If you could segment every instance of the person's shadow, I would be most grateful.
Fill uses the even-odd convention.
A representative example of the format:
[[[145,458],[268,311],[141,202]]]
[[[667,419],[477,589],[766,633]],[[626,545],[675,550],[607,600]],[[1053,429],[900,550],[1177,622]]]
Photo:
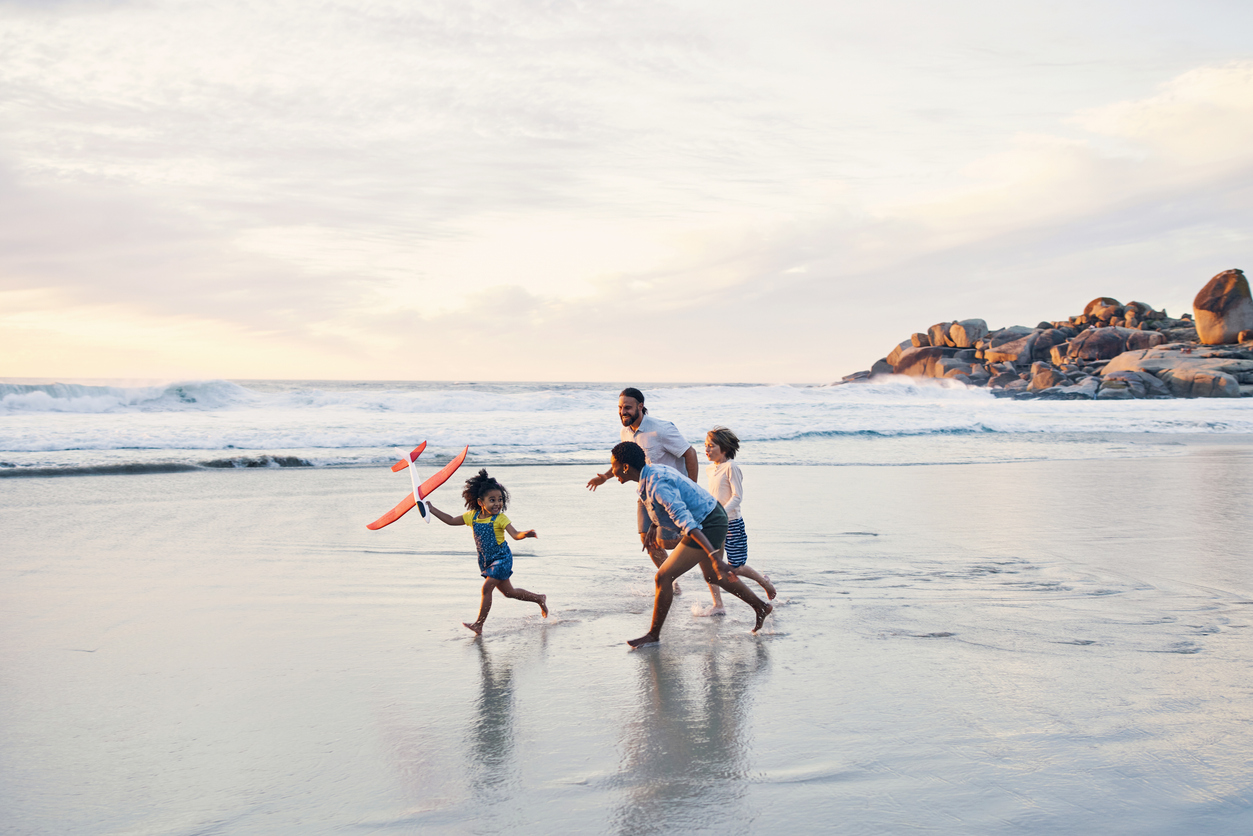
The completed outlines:
[[[756,680],[769,661],[765,643],[753,641],[669,651],[665,645],[641,653],[637,704],[640,708],[624,725],[623,754],[617,781],[626,794],[614,815],[613,828],[621,834],[666,833],[695,828],[732,833],[751,829],[751,817],[742,800],[751,754],[748,732]]]

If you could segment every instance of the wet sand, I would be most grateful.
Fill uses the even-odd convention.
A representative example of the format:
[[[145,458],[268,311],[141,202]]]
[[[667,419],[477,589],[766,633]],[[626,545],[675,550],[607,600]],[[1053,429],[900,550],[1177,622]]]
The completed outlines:
[[[403,480],[378,469],[261,470],[5,480],[0,498],[0,718],[0,795],[5,833],[186,834],[713,832],[1226,834],[1253,831],[1253,690],[1248,675],[1253,658],[1253,460],[1247,438],[1190,445],[1180,456],[908,467],[753,466],[747,473],[750,563],[775,578],[783,601],[761,635],[751,636],[752,610],[730,599],[727,618],[694,619],[688,610],[706,597],[691,574],[658,647],[630,652],[623,642],[647,629],[652,574],[635,538],[631,490],[612,484],[588,494],[589,467],[492,467],[514,494],[509,516],[541,537],[515,544],[515,584],[549,595],[549,620],[532,604],[498,598],[481,640],[460,626],[477,612],[479,580],[468,531],[408,518],[378,533],[364,527],[403,494]],[[434,498],[447,511],[458,505],[447,487]]]

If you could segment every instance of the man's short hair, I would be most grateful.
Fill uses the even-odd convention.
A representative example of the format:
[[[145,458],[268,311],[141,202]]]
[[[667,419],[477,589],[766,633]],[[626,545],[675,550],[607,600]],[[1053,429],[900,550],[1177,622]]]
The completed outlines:
[[[640,404],[642,413],[647,415],[648,411],[644,404],[644,395],[639,389],[632,387],[628,387],[620,392],[620,397],[629,397],[635,400]]]
[[[642,447],[633,441],[625,441],[616,445],[611,452],[612,459],[641,471],[647,465],[647,459]]]

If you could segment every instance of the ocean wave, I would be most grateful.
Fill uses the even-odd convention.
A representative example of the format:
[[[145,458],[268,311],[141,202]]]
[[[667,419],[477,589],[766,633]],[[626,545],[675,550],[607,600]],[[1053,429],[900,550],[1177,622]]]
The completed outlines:
[[[102,383],[0,383],[0,413],[38,413],[199,412],[219,410],[345,411],[374,414],[453,415],[547,414],[594,414],[613,411],[619,389],[605,385],[527,384],[460,385],[448,384],[255,381],[246,384],[223,380],[200,380],[133,386]],[[649,403],[664,403],[667,410],[705,409],[712,405],[737,408],[936,402],[985,402],[992,399],[987,392],[950,381],[929,381],[895,377],[869,383],[842,386],[742,385],[700,385],[657,387],[648,391]]]
[[[72,463],[54,464],[42,463],[26,466],[14,462],[0,461],[0,478],[88,475],[124,475],[178,473],[212,469],[313,467],[318,465],[310,460],[292,456],[261,454],[263,455],[219,458],[200,461],[126,461],[107,463]]]
[[[396,450],[428,441],[427,460],[446,459],[469,444],[472,461],[523,464],[600,462],[619,437],[616,387],[603,384],[512,384],[366,383],[323,381],[196,381],[135,386],[112,382],[61,384],[9,380],[0,384],[0,447],[0,472],[140,472],[183,469],[358,466],[390,460]],[[1030,455],[1042,455],[1032,439],[1054,434],[1253,434],[1253,399],[1138,401],[1049,401],[996,399],[981,389],[888,377],[882,381],[827,387],[776,385],[673,385],[645,388],[653,414],[674,423],[699,452],[705,432],[717,424],[731,427],[743,439],[743,457],[795,462],[873,460],[885,449],[913,438],[919,450],[952,439],[969,446],[1000,446],[999,438],[1016,437],[1033,446]]]
[[[237,384],[222,380],[209,380],[140,386],[51,383],[44,384],[0,383],[0,413],[64,413],[97,414],[134,411],[150,412],[159,411],[213,410],[257,402],[257,394]]]

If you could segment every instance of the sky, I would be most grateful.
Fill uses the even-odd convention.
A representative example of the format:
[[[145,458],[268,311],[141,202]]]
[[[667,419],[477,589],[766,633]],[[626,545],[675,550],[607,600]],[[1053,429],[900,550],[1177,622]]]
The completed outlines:
[[[981,317],[993,328],[1069,317],[1098,295],[1145,302],[1178,317],[1213,274],[1253,263],[1253,3],[1237,2],[903,0],[804,2],[454,0],[450,2],[0,0],[0,377],[72,379],[354,379],[824,383],[869,366],[899,342],[939,321]]]

